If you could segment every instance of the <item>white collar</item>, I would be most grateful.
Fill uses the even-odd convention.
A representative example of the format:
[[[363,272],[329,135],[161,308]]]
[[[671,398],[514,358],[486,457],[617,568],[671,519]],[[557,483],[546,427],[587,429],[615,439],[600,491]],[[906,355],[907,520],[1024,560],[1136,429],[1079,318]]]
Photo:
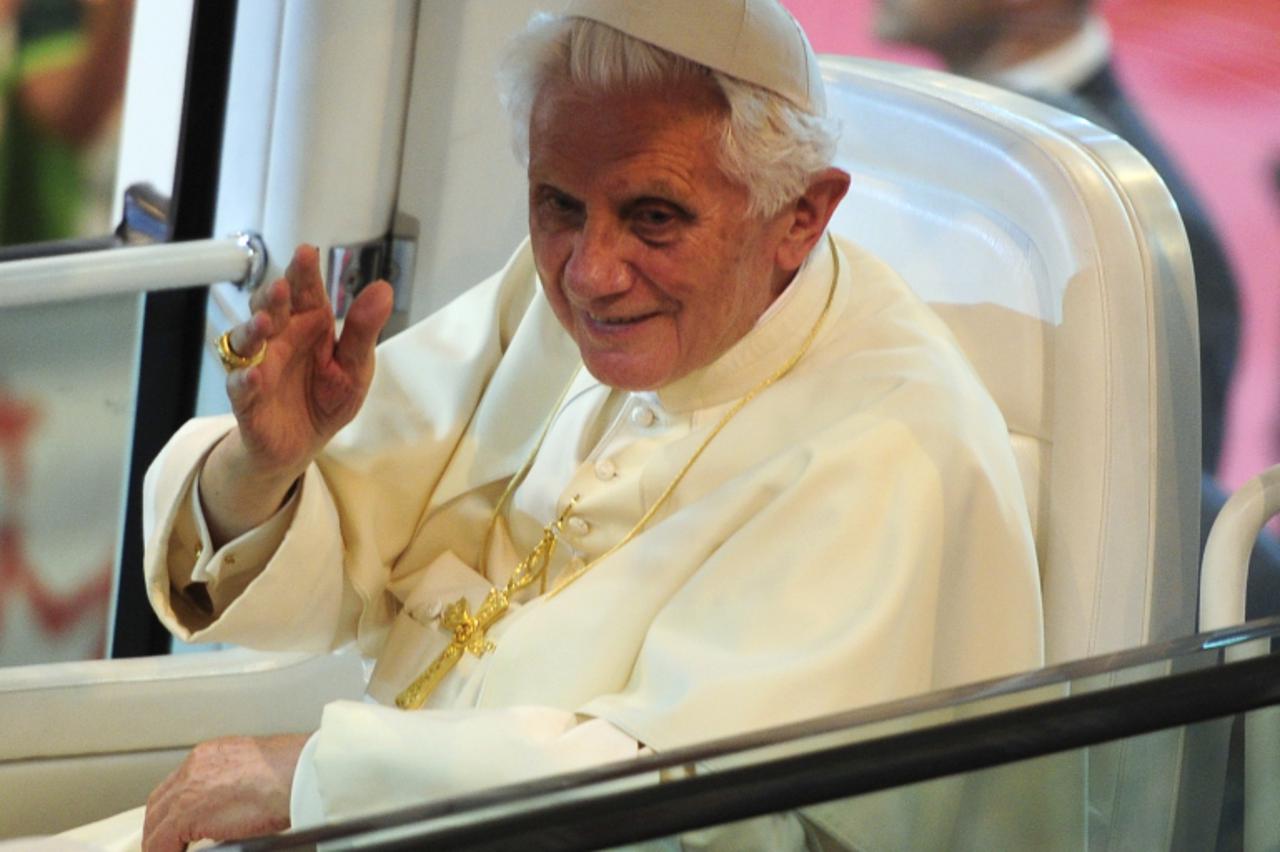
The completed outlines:
[[[843,265],[837,267],[834,244],[825,234],[786,289],[764,313],[748,333],[713,362],[657,390],[658,399],[667,411],[684,412],[733,400],[747,392],[789,359],[821,315],[838,268],[843,280],[848,274]]]
[[[1061,93],[1070,91],[1085,82],[1105,65],[1111,52],[1111,39],[1108,27],[1100,16],[1090,14],[1079,29],[1071,36],[1051,49],[1023,62],[983,75],[985,80],[1001,87],[1029,93],[1042,92]]]

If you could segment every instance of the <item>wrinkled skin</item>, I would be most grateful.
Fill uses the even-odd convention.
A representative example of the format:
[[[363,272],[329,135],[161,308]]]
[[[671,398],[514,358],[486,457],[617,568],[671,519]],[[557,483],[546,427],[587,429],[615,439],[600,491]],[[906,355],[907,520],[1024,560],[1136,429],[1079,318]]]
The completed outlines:
[[[530,123],[529,214],[531,245],[544,292],[557,317],[577,345],[589,372],[608,386],[632,390],[659,388],[711,363],[745,335],[796,274],[847,186],[848,176],[834,168],[818,176],[806,194],[769,217],[751,212],[749,190],[726,175],[719,163],[719,139],[728,110],[721,96],[707,80],[689,80],[674,84],[601,93],[563,82],[549,82],[535,101]]]
[[[188,843],[203,839],[233,840],[282,831],[290,826],[289,807],[292,782],[299,755],[309,735],[291,734],[267,737],[230,737],[209,741],[196,746],[180,766],[149,796],[143,830],[143,852],[181,852]]]
[[[201,472],[200,497],[215,545],[222,544],[267,520],[279,507],[292,484],[330,440],[359,410],[373,377],[377,336],[391,313],[394,298],[389,284],[379,281],[362,290],[349,309],[340,338],[319,270],[318,252],[313,246],[299,246],[283,278],[255,292],[251,300],[252,318],[232,330],[230,340],[233,351],[249,357],[267,345],[265,358],[259,365],[229,372],[225,387],[238,424],[212,451]]]

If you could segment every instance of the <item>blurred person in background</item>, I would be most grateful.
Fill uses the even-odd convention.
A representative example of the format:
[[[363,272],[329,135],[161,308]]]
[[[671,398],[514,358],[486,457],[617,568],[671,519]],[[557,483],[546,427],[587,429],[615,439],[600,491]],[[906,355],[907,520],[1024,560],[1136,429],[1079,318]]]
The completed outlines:
[[[874,23],[878,38],[924,48],[937,55],[950,71],[1022,93],[1080,115],[1112,131],[1133,145],[1161,175],[1177,204],[1187,231],[1195,270],[1201,347],[1203,469],[1211,473],[1217,469],[1225,430],[1226,399],[1235,362],[1239,332],[1239,309],[1236,284],[1226,254],[1197,198],[1134,107],[1113,72],[1109,30],[1089,0],[876,0]]]
[[[102,207],[110,205],[110,189],[96,189],[100,185],[110,186],[112,175],[95,181],[95,171],[112,171],[114,156],[96,159],[91,155],[118,113],[125,82],[133,0],[0,0],[0,68],[3,98],[0,102],[0,244],[9,245],[72,237],[109,229]]]
[[[1250,620],[1274,615],[1280,612],[1280,570],[1255,570],[1258,566],[1255,547],[1255,560],[1250,566],[1250,570],[1247,580],[1246,605],[1246,619]],[[1271,200],[1280,209],[1280,151],[1277,151],[1271,161],[1270,172],[1272,193]],[[1263,541],[1276,541],[1264,532]],[[1275,551],[1280,553],[1280,545],[1274,545]],[[1275,529],[1273,520],[1271,529]],[[1280,279],[1275,283],[1280,286]]]
[[[1133,105],[1113,71],[1110,31],[1091,0],[874,0],[874,28],[878,39],[924,48],[940,58],[948,70],[1036,98],[1086,118],[1125,139],[1147,159],[1163,179],[1177,205],[1187,233],[1195,274],[1200,340],[1202,458],[1201,550],[1226,496],[1215,477],[1224,440],[1227,397],[1236,359],[1240,325],[1237,286],[1227,255],[1197,197]],[[1265,533],[1254,553],[1250,576],[1280,578],[1280,543]],[[1267,595],[1265,600],[1251,600],[1250,612],[1257,615],[1278,610],[1276,596]]]

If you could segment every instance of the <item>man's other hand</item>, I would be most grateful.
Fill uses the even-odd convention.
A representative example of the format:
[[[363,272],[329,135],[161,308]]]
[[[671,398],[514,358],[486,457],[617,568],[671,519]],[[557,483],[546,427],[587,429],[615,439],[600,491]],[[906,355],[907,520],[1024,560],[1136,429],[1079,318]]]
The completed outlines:
[[[190,843],[200,839],[233,840],[282,831],[290,826],[290,795],[295,768],[309,734],[291,734],[265,737],[227,737],[196,745],[185,761],[158,786],[148,799],[143,834],[143,849],[147,852],[180,852]]]

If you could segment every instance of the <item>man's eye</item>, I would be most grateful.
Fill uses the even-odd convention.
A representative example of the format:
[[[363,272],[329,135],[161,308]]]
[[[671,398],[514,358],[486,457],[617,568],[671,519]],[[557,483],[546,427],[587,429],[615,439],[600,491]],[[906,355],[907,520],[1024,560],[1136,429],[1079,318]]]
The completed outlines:
[[[635,228],[640,235],[647,239],[661,239],[673,236],[675,231],[679,224],[687,219],[678,209],[663,205],[646,205],[635,208],[631,213],[631,219]]]
[[[569,199],[559,195],[552,195],[548,200],[548,206],[553,210],[557,212],[571,212],[576,210],[576,205]]]
[[[665,225],[673,221],[675,217],[668,211],[655,209],[641,211],[637,217],[643,225],[658,226]]]
[[[547,192],[538,196],[537,202],[540,212],[544,215],[560,220],[577,218],[581,212],[581,204],[571,197],[555,192]]]

